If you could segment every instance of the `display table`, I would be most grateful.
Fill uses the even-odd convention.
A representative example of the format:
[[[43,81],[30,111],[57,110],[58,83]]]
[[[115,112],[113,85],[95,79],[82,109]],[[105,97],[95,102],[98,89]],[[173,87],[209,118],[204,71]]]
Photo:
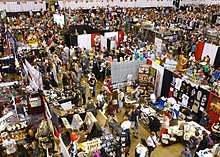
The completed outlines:
[[[161,124],[162,122],[162,116],[155,111],[157,110],[155,110],[151,107],[142,107],[140,111],[141,111],[139,119],[144,125],[145,126],[148,128],[149,124],[151,120],[151,117],[157,117]]]
[[[189,141],[190,137],[197,135],[194,133],[198,132],[199,134],[198,138],[201,140],[203,137],[202,132],[205,131],[209,134],[210,134],[210,132],[204,128],[204,127],[193,121],[189,122],[187,122],[183,120],[184,121],[178,121],[178,125],[172,126],[171,125],[168,129],[167,127],[168,133],[166,134],[162,134],[162,140],[161,138],[162,144],[167,145],[171,145],[169,144],[180,140],[181,138],[183,142],[188,141]]]
[[[98,138],[94,139],[90,140],[92,141],[88,141],[78,144],[78,148],[80,148],[86,153],[96,152],[97,151],[101,149],[101,145],[102,141]]]

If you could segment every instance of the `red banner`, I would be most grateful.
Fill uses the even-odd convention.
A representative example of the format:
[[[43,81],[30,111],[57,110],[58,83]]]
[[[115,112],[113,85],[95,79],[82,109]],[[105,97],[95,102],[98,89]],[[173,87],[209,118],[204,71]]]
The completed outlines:
[[[195,58],[197,61],[201,59],[204,47],[205,43],[201,41],[199,41],[196,46],[195,57]]]
[[[118,46],[121,42],[123,45],[124,39],[124,32],[123,31],[119,31],[118,34]]]
[[[101,44],[101,38],[100,34],[96,33],[95,34],[91,34],[91,47],[99,48],[100,50]]]

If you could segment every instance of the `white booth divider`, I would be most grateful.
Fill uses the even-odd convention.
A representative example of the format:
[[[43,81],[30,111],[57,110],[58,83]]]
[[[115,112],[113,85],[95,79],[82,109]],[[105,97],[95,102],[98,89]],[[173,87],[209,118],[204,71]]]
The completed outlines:
[[[208,55],[210,58],[210,64],[213,65],[215,60],[218,49],[218,46],[212,44],[206,43],[205,43],[202,55],[202,60],[203,58],[204,57]]]

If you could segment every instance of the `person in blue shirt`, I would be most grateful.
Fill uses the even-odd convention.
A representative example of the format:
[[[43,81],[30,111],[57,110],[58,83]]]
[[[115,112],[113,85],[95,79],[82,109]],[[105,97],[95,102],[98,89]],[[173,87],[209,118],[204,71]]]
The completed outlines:
[[[181,157],[192,157],[192,155],[189,148],[187,146],[181,153]]]
[[[214,78],[217,79],[220,77],[220,68],[219,68],[215,71],[214,76]]]

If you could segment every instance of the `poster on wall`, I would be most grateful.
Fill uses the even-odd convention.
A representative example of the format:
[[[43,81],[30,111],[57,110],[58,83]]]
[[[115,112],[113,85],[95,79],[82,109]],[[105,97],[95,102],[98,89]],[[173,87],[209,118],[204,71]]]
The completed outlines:
[[[154,90],[155,83],[156,79],[157,71],[155,68],[151,67],[149,69],[148,84],[148,86],[147,87],[150,92],[153,92]]]
[[[149,69],[149,65],[145,65],[147,64],[143,65],[140,65],[139,68],[139,76],[138,74],[139,84],[142,85],[147,85],[148,81]]]
[[[132,75],[132,81],[137,80],[138,78],[139,71],[139,67],[141,64],[145,64],[145,62],[144,61],[136,60],[131,60],[133,61],[121,62],[115,62],[111,63],[111,72],[112,82],[113,84],[118,83],[127,82],[127,77],[128,75]]]

